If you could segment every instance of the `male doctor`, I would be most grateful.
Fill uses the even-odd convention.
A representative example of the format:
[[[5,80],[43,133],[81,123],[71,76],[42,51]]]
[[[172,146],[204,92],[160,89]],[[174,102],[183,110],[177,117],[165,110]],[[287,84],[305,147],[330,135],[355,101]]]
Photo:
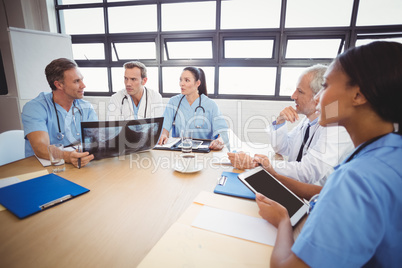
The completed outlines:
[[[94,121],[98,120],[97,114],[90,103],[82,99],[84,95],[85,84],[83,82],[83,77],[76,63],[72,60],[64,58],[60,58],[54,60],[46,66],[45,71],[47,80],[52,91],[40,93],[37,97],[30,101],[23,107],[22,116],[22,120],[26,142],[25,143],[25,157],[35,155],[44,159],[49,159],[49,155],[47,147],[49,144],[62,143],[65,147],[79,144],[81,140],[81,129],[80,124],[84,121]],[[89,163],[94,157],[87,152],[81,153],[77,151],[64,151],[64,159],[66,163],[71,163],[77,167],[82,167]],[[80,165],[77,163],[80,158]]]
[[[354,148],[349,135],[343,127],[333,126],[324,128],[318,124],[318,115],[316,112],[316,107],[319,99],[313,97],[322,89],[323,77],[327,67],[322,65],[315,65],[306,69],[299,78],[296,89],[291,98],[296,102],[296,107],[289,106],[282,110],[276,120],[268,129],[271,140],[271,144],[275,152],[287,157],[287,161],[279,164],[269,165],[272,170],[267,170],[273,173],[277,173],[284,176],[289,177],[301,182],[320,185],[324,185],[327,177],[333,170]],[[252,168],[258,165],[258,162],[245,153],[228,153],[229,159],[234,166],[241,169]],[[299,113],[306,116],[300,123],[289,132],[285,122],[294,122],[299,120]]]
[[[158,92],[145,87],[147,80],[147,71],[146,67],[143,63],[136,61],[129,61],[122,66],[125,68],[124,78],[125,88],[117,92],[111,96],[108,109],[108,120],[112,121],[115,120],[127,120],[147,118],[158,117],[162,116],[163,112],[162,97]]]

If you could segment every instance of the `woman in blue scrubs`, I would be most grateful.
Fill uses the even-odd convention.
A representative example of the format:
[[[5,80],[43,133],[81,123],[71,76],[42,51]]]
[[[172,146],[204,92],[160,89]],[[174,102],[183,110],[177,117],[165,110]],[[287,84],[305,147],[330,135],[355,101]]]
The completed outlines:
[[[353,48],[338,56],[325,73],[325,80],[320,95],[320,103],[317,107],[320,113],[319,122],[322,126],[338,124],[346,128],[356,148],[354,152],[332,173],[320,193],[300,234],[295,243],[288,213],[284,207],[259,193],[255,196],[262,217],[278,228],[277,238],[271,258],[271,267],[400,267],[402,260],[402,144],[402,73],[402,44],[393,42],[375,42],[364,46]]]
[[[163,130],[158,144],[165,144],[169,137],[169,132],[172,131],[172,137],[179,137],[184,133],[192,132],[192,138],[205,139],[211,139],[212,141],[209,148],[215,150],[221,150],[227,141],[227,131],[228,127],[216,103],[207,97],[207,91],[205,75],[204,71],[200,68],[192,67],[186,67],[182,72],[180,79],[181,94],[175,96],[170,99],[164,113],[164,119]]]

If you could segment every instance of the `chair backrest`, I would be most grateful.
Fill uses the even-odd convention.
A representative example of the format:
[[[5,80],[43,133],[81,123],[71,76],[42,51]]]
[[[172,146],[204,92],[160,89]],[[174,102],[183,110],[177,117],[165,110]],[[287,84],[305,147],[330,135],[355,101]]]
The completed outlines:
[[[0,134],[0,166],[19,160],[25,158],[25,149],[24,130],[11,130],[1,133]]]

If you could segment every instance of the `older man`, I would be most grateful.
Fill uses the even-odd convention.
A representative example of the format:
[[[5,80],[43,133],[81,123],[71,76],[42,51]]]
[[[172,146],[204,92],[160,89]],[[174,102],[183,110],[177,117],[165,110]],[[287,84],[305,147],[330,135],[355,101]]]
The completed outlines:
[[[288,161],[272,167],[279,174],[307,183],[324,184],[328,175],[333,171],[334,166],[338,165],[353,149],[353,145],[348,134],[343,127],[334,126],[327,128],[321,127],[318,123],[318,115],[316,112],[316,106],[318,101],[314,97],[319,91],[323,82],[323,76],[327,68],[322,65],[315,65],[306,69],[301,75],[298,81],[296,89],[291,98],[296,102],[296,107],[289,106],[282,110],[276,120],[269,129],[272,148],[278,153],[286,157]],[[245,153],[229,154],[229,158],[234,166],[238,168],[251,168],[259,164]],[[299,113],[306,116],[300,123],[289,132],[285,122],[294,122],[299,120]]]

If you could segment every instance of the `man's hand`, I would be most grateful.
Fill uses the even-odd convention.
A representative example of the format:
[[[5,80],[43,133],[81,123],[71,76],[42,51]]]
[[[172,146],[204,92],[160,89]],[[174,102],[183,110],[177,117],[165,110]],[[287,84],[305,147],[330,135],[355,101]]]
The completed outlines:
[[[88,164],[90,161],[94,159],[94,155],[92,153],[90,156],[89,152],[80,152],[74,151],[68,152],[70,151],[65,151],[65,157],[66,163],[70,163],[74,165],[74,166],[78,168],[78,160],[79,158],[81,162],[80,166],[81,168]]]
[[[247,154],[243,152],[238,152],[240,153],[228,153],[228,156],[231,163],[235,168],[240,169],[250,169],[255,167],[259,164],[255,162],[252,157],[251,157]]]
[[[279,125],[285,122],[286,121],[293,123],[298,120],[299,120],[299,116],[295,109],[293,107],[289,106],[282,110],[277,118],[276,123],[276,125]]]
[[[268,156],[260,154],[256,154],[254,157],[253,161],[260,165],[266,170],[270,173],[275,176],[276,174],[275,170],[274,170],[268,157]]]

